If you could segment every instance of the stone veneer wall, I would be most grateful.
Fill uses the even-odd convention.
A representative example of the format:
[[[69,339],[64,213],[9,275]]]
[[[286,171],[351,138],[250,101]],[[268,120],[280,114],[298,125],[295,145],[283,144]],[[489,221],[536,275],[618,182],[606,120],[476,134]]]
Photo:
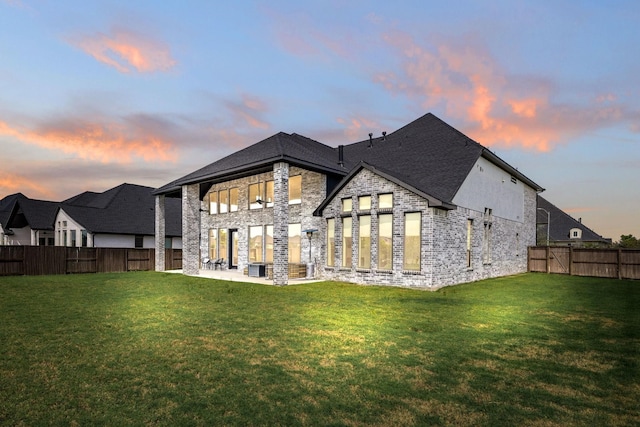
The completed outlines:
[[[200,217],[199,184],[182,185],[182,223],[183,237],[182,241],[183,249],[183,270],[184,274],[195,275],[199,273],[200,262],[199,241]]]
[[[527,247],[535,243],[535,191],[525,186],[525,223],[510,221],[494,216],[491,220],[491,264],[483,264],[483,253],[484,213],[459,207],[451,211],[429,208],[426,200],[402,187],[375,174],[364,168],[343,188],[323,211],[324,228],[328,218],[335,218],[335,267],[326,267],[326,234],[322,248],[322,275],[328,279],[367,284],[374,284],[435,289],[445,286],[487,278],[525,272]],[[378,270],[377,263],[378,213],[389,213],[378,211],[378,194],[394,193],[393,220],[393,267],[392,271]],[[404,213],[422,212],[421,233],[421,270],[417,272],[403,271]],[[371,268],[366,270],[357,269],[358,214],[371,214]],[[351,197],[354,209],[347,215],[353,218],[352,243],[352,255],[353,265],[349,268],[342,268],[342,224],[341,199]],[[467,219],[473,219],[472,244],[472,268],[467,268],[466,257]],[[362,195],[372,195],[372,205],[369,211],[358,210],[358,198]]]
[[[213,228],[218,229],[238,229],[238,269],[244,269],[248,264],[248,243],[249,227],[259,225],[274,225],[274,240],[277,238],[274,220],[274,213],[278,211],[285,216],[284,239],[288,244],[288,224],[301,224],[301,230],[310,229],[320,229],[312,238],[312,260],[320,257],[321,234],[324,223],[321,218],[315,217],[311,214],[326,196],[326,175],[289,165],[283,164],[288,167],[288,176],[302,175],[302,195],[300,204],[288,205],[288,188],[284,189],[284,196],[287,204],[277,209],[275,201],[278,197],[274,194],[274,207],[249,210],[248,190],[249,184],[274,180],[274,172],[272,171],[214,184],[210,190],[222,190],[237,187],[238,191],[238,212],[209,215],[208,196],[201,203],[204,211],[201,215],[200,228],[201,237],[200,248],[203,257],[208,256],[209,250],[209,230]],[[304,234],[301,238],[301,262],[308,263],[309,242]],[[288,253],[281,248],[280,258],[284,258],[284,262],[288,264]],[[280,170],[284,174],[285,170],[282,163],[274,164],[274,170]],[[274,261],[276,260],[276,250],[274,241]],[[282,279],[277,284],[285,284]],[[274,279],[275,277],[275,261],[274,263]]]
[[[155,197],[155,271],[165,271],[165,244],[166,230],[165,215],[166,217],[165,208],[165,195],[159,195]]]

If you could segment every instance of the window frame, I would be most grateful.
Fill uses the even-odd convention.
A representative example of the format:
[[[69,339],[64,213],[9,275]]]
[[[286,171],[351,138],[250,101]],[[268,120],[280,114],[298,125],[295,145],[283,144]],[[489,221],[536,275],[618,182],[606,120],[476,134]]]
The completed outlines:
[[[377,268],[381,270],[393,270],[393,214],[389,213],[378,215],[378,236],[377,247],[378,251],[377,264],[378,262]],[[381,266],[381,262],[383,251],[382,252],[383,244],[382,246],[383,238],[387,238],[389,241],[389,253],[387,254],[388,264],[382,265]],[[390,232],[388,236],[382,234],[383,229],[382,224],[381,218],[385,218],[389,217]]]
[[[421,264],[422,258],[421,254],[422,224],[422,212],[404,212],[404,230],[403,253],[403,271],[421,271]],[[416,216],[418,217],[418,232],[417,236],[413,235],[408,235],[408,220]],[[416,264],[408,258],[410,252],[414,252],[417,249],[418,259]],[[417,237],[417,248],[408,246],[411,244],[407,237]]]
[[[360,215],[358,218],[358,258],[357,269],[371,269],[371,215]]]
[[[288,184],[288,204],[291,205],[301,204],[302,200],[302,175],[295,175],[289,177]],[[299,189],[299,198],[293,198],[297,194],[292,194],[292,188],[295,187],[291,184],[295,179],[295,181],[300,180]]]

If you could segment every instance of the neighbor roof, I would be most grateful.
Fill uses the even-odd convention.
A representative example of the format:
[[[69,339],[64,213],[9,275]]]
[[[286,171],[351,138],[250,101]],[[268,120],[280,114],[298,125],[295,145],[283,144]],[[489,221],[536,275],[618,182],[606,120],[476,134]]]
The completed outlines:
[[[155,231],[155,199],[152,193],[154,188],[125,183],[101,193],[85,192],[66,200],[61,203],[61,208],[76,221],[92,233],[153,235]],[[181,201],[177,199],[166,199],[166,236],[181,236]]]
[[[576,228],[582,230],[582,236],[579,240],[583,241],[596,242],[611,243],[611,239],[605,238],[595,232],[586,226],[580,221],[575,219],[565,212],[538,194],[537,199],[537,207],[542,209],[537,209],[537,224],[547,224],[548,220],[547,212],[549,212],[550,221],[549,228],[549,237],[551,241],[567,241],[576,240],[570,238],[569,233],[571,229]]]
[[[21,193],[17,193],[8,196],[0,201],[0,222],[5,230],[12,228],[21,228],[27,225],[34,230],[53,230],[55,217],[59,204],[55,202],[33,199],[31,199]]]

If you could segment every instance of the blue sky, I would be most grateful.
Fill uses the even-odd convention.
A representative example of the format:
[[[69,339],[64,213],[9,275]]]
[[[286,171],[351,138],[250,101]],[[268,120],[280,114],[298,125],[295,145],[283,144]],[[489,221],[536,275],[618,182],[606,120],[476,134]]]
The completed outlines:
[[[34,199],[61,200],[86,190],[102,191],[124,182],[158,187],[230,153],[280,131],[295,132],[334,146],[367,138],[368,133],[392,132],[429,111],[490,149],[546,189],[543,196],[602,235],[617,240],[622,233],[640,236],[640,60],[640,3],[633,1],[454,1],[316,1],[223,2],[213,1],[60,1],[0,0],[0,189],[0,198],[19,191]]]

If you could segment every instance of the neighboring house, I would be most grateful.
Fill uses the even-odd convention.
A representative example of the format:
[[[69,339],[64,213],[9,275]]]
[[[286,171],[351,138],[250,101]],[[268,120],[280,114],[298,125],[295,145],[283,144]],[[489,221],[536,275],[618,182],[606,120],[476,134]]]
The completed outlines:
[[[0,245],[54,245],[54,234],[53,223],[59,203],[48,201],[30,199],[21,193],[17,193],[5,197],[0,202]]]
[[[289,263],[314,263],[319,277],[356,282],[432,288],[527,271],[527,246],[536,244],[536,195],[543,189],[490,151],[431,114],[427,114],[393,133],[335,148],[296,134],[279,133],[222,159],[156,190],[156,270],[164,270],[163,242],[166,207],[172,197],[181,197],[183,217],[183,269],[186,274],[198,274],[201,257],[224,258],[230,268],[244,268],[251,263],[272,263],[274,285],[287,285]]]
[[[55,218],[55,245],[60,246],[80,247],[141,248],[154,248],[154,203],[153,188],[125,183],[101,193],[91,192],[84,192],[62,202]],[[166,238],[163,243],[168,248],[181,248],[182,244],[181,233],[181,205],[179,200],[172,200],[167,205],[167,209]]]
[[[610,247],[612,243],[612,239],[602,237],[583,224],[581,218],[577,220],[566,213],[542,197],[538,195],[537,200],[537,245],[547,245],[547,232],[549,236],[548,244],[554,246],[595,247]]]

